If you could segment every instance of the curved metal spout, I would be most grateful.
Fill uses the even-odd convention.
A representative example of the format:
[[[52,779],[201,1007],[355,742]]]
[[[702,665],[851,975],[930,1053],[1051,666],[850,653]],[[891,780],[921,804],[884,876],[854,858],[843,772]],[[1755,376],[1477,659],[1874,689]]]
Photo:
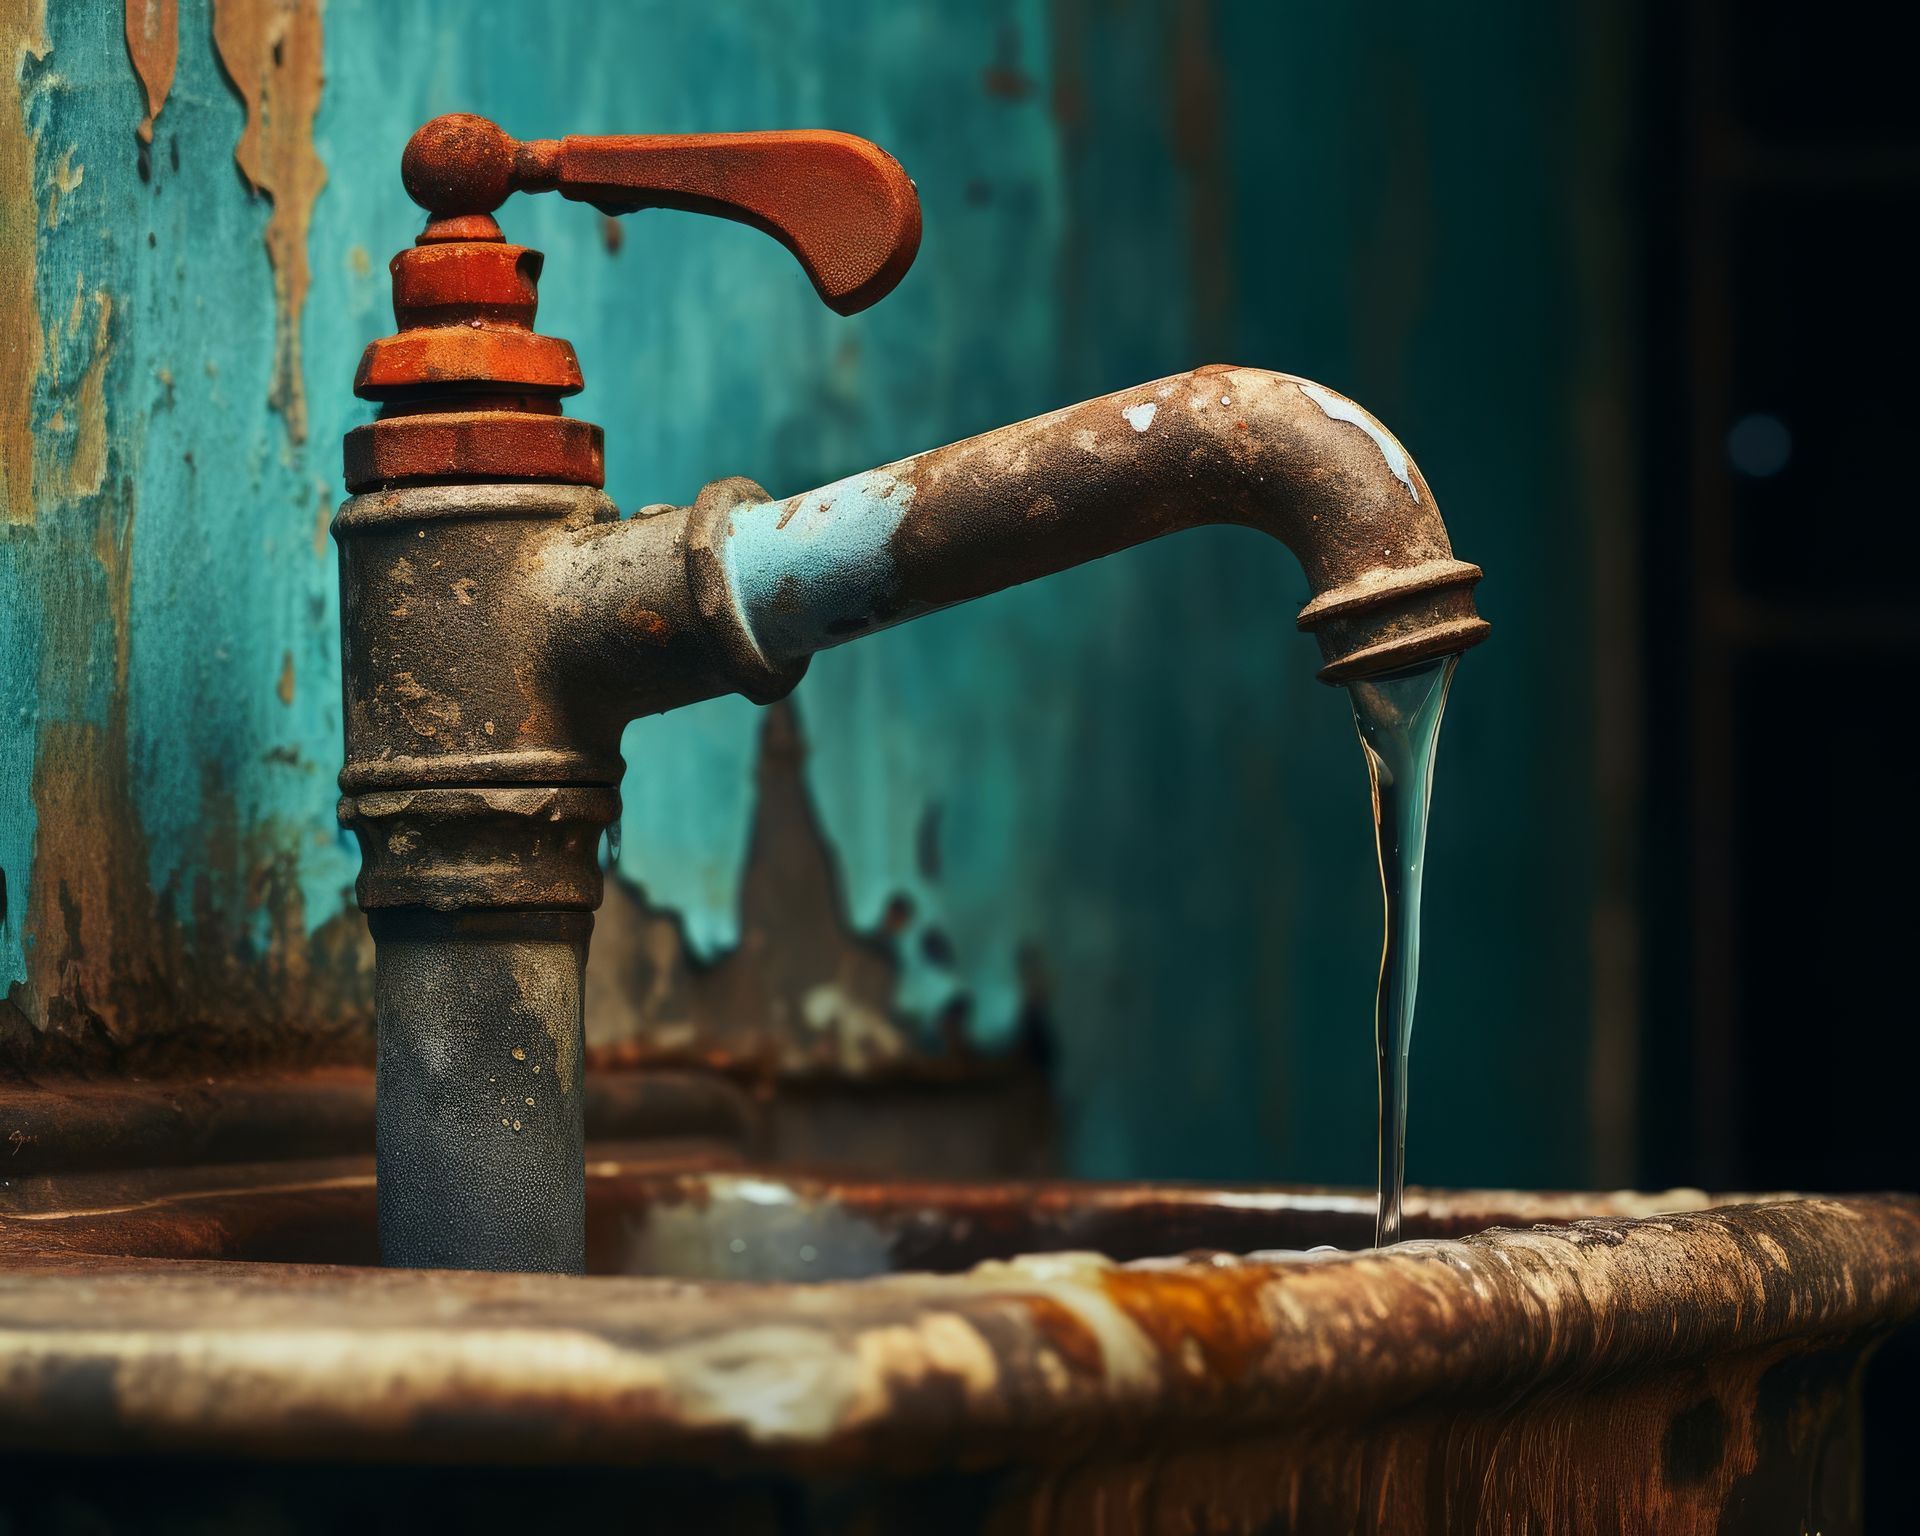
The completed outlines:
[[[775,672],[857,636],[1196,525],[1233,522],[1268,532],[1295,552],[1314,594],[1297,621],[1320,638],[1329,683],[1378,674],[1468,648],[1488,633],[1470,600],[1480,569],[1455,559],[1431,490],[1405,450],[1372,416],[1342,395],[1306,380],[1259,370],[1216,366],[1150,383],[1001,429],[774,503],[744,495],[696,513],[693,542],[716,550],[737,615],[758,656]]]

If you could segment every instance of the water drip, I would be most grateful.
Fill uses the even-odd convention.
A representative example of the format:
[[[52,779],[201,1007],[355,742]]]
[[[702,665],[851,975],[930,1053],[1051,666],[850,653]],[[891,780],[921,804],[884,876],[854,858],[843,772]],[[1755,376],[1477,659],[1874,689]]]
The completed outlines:
[[[1384,934],[1375,1010],[1379,1079],[1378,1167],[1379,1187],[1376,1247],[1396,1242],[1401,1238],[1407,1113],[1407,1068],[1418,981],[1421,902],[1430,797],[1437,742],[1447,694],[1458,658],[1452,656],[1388,676],[1355,681],[1350,687],[1356,726],[1367,762],[1384,908]]]

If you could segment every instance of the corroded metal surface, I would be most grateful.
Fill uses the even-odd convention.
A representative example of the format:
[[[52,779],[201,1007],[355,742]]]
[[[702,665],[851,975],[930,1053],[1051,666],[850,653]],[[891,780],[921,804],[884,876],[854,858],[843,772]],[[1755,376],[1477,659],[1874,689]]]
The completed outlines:
[[[1120,1261],[1191,1251],[1236,1252],[1365,1246],[1372,1233],[1372,1196],[1346,1190],[1050,1180],[883,1179],[793,1172],[753,1160],[752,1128],[739,1107],[702,1090],[701,1080],[659,1075],[590,1079],[588,1115],[597,1140],[586,1163],[588,1272],[710,1279],[852,1280],[901,1271],[952,1272],[1037,1252],[1094,1251]],[[284,1159],[194,1167],[85,1170],[12,1178],[0,1192],[0,1256],[48,1251],[127,1258],[361,1263],[376,1251],[373,1164],[366,1157],[310,1156],[292,1147]],[[1418,1238],[1465,1237],[1495,1225],[1639,1218],[1698,1211],[1726,1201],[1695,1192],[1540,1195],[1506,1191],[1415,1191],[1408,1195],[1409,1230]]]
[[[369,1153],[374,1145],[374,1075],[365,1068],[337,1068],[305,1073],[184,1082],[78,1081],[0,1087],[0,1207],[12,1208],[38,1190],[67,1185],[77,1174],[172,1181],[203,1165],[265,1164]],[[698,1138],[742,1150],[763,1150],[770,1138],[768,1108],[740,1086],[714,1073],[653,1069],[643,1073],[603,1069],[586,1074],[585,1111],[589,1136],[619,1144]]]
[[[1870,1344],[1920,1308],[1920,1204],[1889,1197],[1744,1205],[1640,1220],[1617,1217],[1348,1255],[1210,1255],[1119,1264],[1084,1253],[1020,1259],[955,1274],[806,1287],[330,1269],[14,1253],[0,1279],[0,1430],[15,1449],[194,1451],[310,1460],[619,1465],[840,1485],[858,1502],[885,1497],[873,1475],[924,1503],[964,1468],[970,1513],[949,1529],[1119,1530],[1719,1530],[1858,1527],[1855,1379]]]
[[[399,906],[371,913],[377,955],[376,1004],[379,1020],[377,1134],[381,1251],[387,1263],[415,1266],[579,1272],[585,1263],[583,992],[591,913],[577,910],[484,910],[443,913]]]
[[[580,137],[517,142],[484,118],[452,113],[424,125],[406,145],[401,170],[409,195],[438,220],[490,213],[513,192],[555,191],[611,214],[668,207],[733,219],[770,233],[792,252],[824,301],[841,314],[853,313],[883,299],[905,274],[918,250],[921,224],[918,198],[903,168],[880,147],[849,134],[814,130],[758,133]]]
[[[909,897],[897,892],[874,929],[861,930],[848,923],[832,854],[804,780],[807,747],[791,702],[781,701],[763,713],[755,778],[755,818],[740,881],[741,943],[697,963],[674,916],[636,897],[630,886],[613,880],[596,921],[594,950],[606,981],[589,992],[589,1061],[622,1068],[702,1067],[763,1087],[797,1079],[873,1084],[875,1090],[852,1115],[880,1118],[886,1099],[881,1083],[921,1082],[964,1096],[969,1085],[1004,1084],[1025,1126],[1028,1148],[1045,1147],[1050,1111],[1046,1001],[1039,977],[1031,975],[1014,1050],[990,1054],[972,1049],[967,1031],[969,1000],[959,993],[935,1019],[938,1035],[931,1041],[901,1019],[895,1002],[914,915]],[[821,1141],[796,1154],[795,1161],[953,1174],[1036,1171],[1033,1156],[992,1157],[988,1115],[976,1123],[980,1143],[965,1154],[897,1128],[867,1157]],[[921,1116],[939,1118],[938,1106],[925,1104]]]
[[[933,1178],[882,1178],[691,1167],[684,1170],[649,1169],[619,1181],[614,1204],[624,1212],[619,1249],[602,1248],[601,1268],[731,1279],[848,1279],[901,1270],[951,1271],[1035,1252],[1091,1251],[1122,1261],[1200,1250],[1232,1252],[1369,1247],[1373,1238],[1377,1199],[1372,1192],[1327,1189],[1014,1179],[980,1182]],[[1606,1218],[1640,1219],[1726,1203],[1695,1190],[1599,1195],[1412,1190],[1408,1196],[1407,1233],[1419,1239],[1461,1238],[1496,1226]]]
[[[426,486],[354,497],[339,513],[348,695],[346,788],[437,783],[609,783],[617,774],[619,733],[629,720],[732,690],[766,702],[792,687],[814,650],[1184,528],[1222,521],[1248,522],[1290,542],[1317,593],[1299,618],[1319,636],[1333,681],[1472,646],[1487,633],[1469,597],[1478,569],[1454,559],[1429,488],[1398,445],[1355,405],[1309,382],[1258,370],[1210,368],[1098,399],[776,503],[748,481],[715,482],[694,506],[616,521],[606,500],[562,487]]]
[[[541,255],[505,242],[490,212],[514,191],[555,190],[614,214],[662,206],[743,221],[776,237],[796,256],[824,301],[843,314],[866,308],[892,290],[912,263],[920,239],[919,205],[911,183],[893,157],[863,139],[827,131],[514,141],[486,119],[455,113],[433,120],[412,136],[402,157],[402,182],[431,217],[416,244],[390,262],[397,332],[367,346],[354,385],[358,396],[383,403],[381,418],[346,434],[345,483],[355,492],[419,484],[541,480],[599,487],[604,477],[601,429],[560,415],[558,401],[584,384],[571,345],[534,332]]]
[[[1481,571],[1455,558],[1430,487],[1396,439],[1361,406],[1311,381],[1257,369],[1209,366],[1069,407],[771,504],[749,496],[718,514],[708,538],[724,564],[730,593],[760,654],[778,666],[897,622],[1042,577],[1176,531],[1213,523],[1245,524],[1278,538],[1298,557],[1314,595],[1297,617],[1320,641],[1330,683],[1385,672],[1476,645],[1488,633],[1469,596]]]

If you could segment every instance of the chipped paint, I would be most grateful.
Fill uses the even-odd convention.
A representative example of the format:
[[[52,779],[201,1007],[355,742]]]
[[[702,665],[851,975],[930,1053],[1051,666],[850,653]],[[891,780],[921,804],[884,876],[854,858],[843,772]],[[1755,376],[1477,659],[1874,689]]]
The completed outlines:
[[[1417,503],[1421,498],[1411,474],[1411,460],[1396,438],[1366,411],[1354,402],[1331,390],[1307,381],[1300,381],[1298,386],[1302,394],[1315,403],[1326,416],[1333,420],[1357,426],[1373,440],[1391,471]]]
[[[0,7],[0,357],[6,361],[0,368],[0,498],[7,523],[31,523],[35,510],[33,467],[36,455],[33,433],[33,399],[44,345],[35,285],[40,208],[34,185],[35,140],[27,122],[28,65],[44,60],[50,48],[45,34],[45,0],[6,0]]]
[[[313,134],[324,78],[320,0],[213,0],[213,31],[222,66],[246,107],[246,124],[233,158],[254,191],[268,197],[273,208],[264,233],[277,301],[274,366],[270,400],[284,417],[290,437],[299,443],[307,431],[301,352],[301,318],[310,283],[307,244],[312,209],[328,174],[313,144]]]
[[[357,917],[340,908],[342,863],[315,849],[305,812],[315,755],[268,737],[235,738],[227,683],[235,667],[324,652],[317,635],[294,646],[236,646],[233,626],[261,607],[320,626],[327,610],[285,604],[273,562],[254,558],[261,532],[284,526],[276,489],[247,458],[253,421],[219,397],[221,372],[238,373],[230,334],[186,321],[199,280],[225,304],[236,294],[221,233],[231,220],[238,250],[247,201],[221,154],[202,158],[210,186],[180,187],[181,161],[131,154],[120,117],[130,76],[127,39],[95,11],[60,7],[18,52],[26,98],[0,111],[0,181],[39,191],[47,209],[30,240],[5,243],[9,338],[27,334],[35,367],[7,372],[0,406],[31,428],[31,452],[3,442],[10,531],[0,539],[0,609],[10,614],[2,691],[32,726],[0,745],[0,860],[15,878],[13,919],[0,934],[0,1051],[16,1071],[162,1072],[280,1055],[285,1061],[348,1059],[367,1050],[368,979]],[[202,82],[168,117],[174,142],[209,143],[214,62],[205,41],[179,61],[184,78]],[[262,776],[290,775],[293,816],[254,797]],[[189,215],[205,237],[193,267],[177,258]],[[100,239],[123,218],[147,238]],[[317,875],[328,899],[309,906],[307,883]],[[241,582],[220,575],[221,553],[245,576]],[[283,1038],[268,1046],[258,1031],[267,1019]],[[206,365],[183,370],[182,352]]]
[[[152,145],[155,122],[171,91],[177,66],[179,39],[178,0],[125,0],[124,26],[127,49],[144,92],[147,111],[135,131],[143,144]]]
[[[777,664],[813,654],[824,635],[846,640],[870,626],[874,596],[891,586],[893,565],[890,542],[911,508],[915,488],[884,471],[871,471],[784,501],[742,503],[727,515],[723,547],[725,564],[741,617],[765,660]]]
[[[587,996],[589,1038],[597,1061],[628,1064],[691,1061],[759,1075],[865,1075],[924,1051],[895,1015],[903,915],[891,931],[859,932],[848,921],[832,856],[805,781],[806,746],[791,705],[780,703],[767,710],[760,735],[753,830],[741,883],[738,944],[714,956],[692,954],[675,916],[624,890],[613,890],[596,923]]]
[[[96,292],[89,296],[94,320],[89,355],[71,397],[71,412],[57,404],[40,447],[56,458],[49,476],[44,466],[39,477],[44,492],[72,500],[84,500],[100,492],[105,480],[108,450],[105,387],[105,379],[110,356],[112,297],[106,292]],[[81,324],[82,294],[76,289],[74,312],[68,328],[70,336]],[[54,367],[52,383],[59,383],[59,368]]]
[[[1128,424],[1136,433],[1144,433],[1151,427],[1159,407],[1155,402],[1147,402],[1124,408],[1121,413]]]
[[[84,182],[84,166],[75,163],[75,146],[69,146],[49,171],[45,215],[46,223],[51,227],[59,224],[65,204]]]

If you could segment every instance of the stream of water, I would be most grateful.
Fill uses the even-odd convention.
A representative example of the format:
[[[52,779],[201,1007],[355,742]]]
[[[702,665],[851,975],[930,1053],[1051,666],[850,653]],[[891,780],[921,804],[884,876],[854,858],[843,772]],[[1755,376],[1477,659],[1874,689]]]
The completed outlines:
[[[1457,657],[1448,657],[1394,675],[1352,683],[1349,690],[1369,776],[1384,909],[1384,935],[1375,1009],[1379,1080],[1377,1247],[1401,1240],[1407,1110],[1407,1064],[1418,982],[1421,902],[1430,796],[1438,734]]]

